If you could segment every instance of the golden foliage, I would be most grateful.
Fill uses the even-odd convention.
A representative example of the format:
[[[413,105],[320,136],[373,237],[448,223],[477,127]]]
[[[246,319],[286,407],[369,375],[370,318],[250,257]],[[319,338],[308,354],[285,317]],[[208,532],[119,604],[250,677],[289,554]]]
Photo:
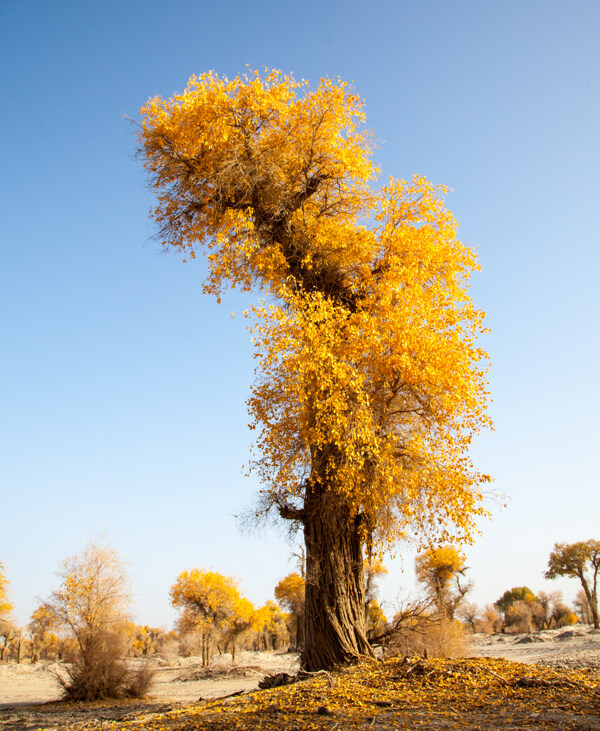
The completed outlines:
[[[495,602],[495,606],[505,613],[506,613],[510,606],[516,602],[521,601],[531,605],[535,602],[536,598],[532,590],[525,586],[520,587],[514,587],[507,591]]]
[[[13,609],[13,606],[8,597],[8,589],[9,581],[5,575],[3,563],[0,561],[0,619],[7,619]]]
[[[184,570],[170,589],[171,602],[174,607],[182,609],[181,629],[206,631],[210,629],[227,630],[250,625],[254,611],[252,604],[239,593],[239,580],[232,577],[228,577],[211,570],[200,570],[194,567],[191,571]]]
[[[275,588],[274,593],[277,602],[283,607],[296,614],[302,613],[304,608],[305,596],[305,581],[297,572],[293,572],[279,581]]]
[[[598,577],[600,573],[600,541],[592,539],[584,542],[576,542],[572,544],[562,543],[556,543],[550,555],[545,577],[551,579],[561,576],[567,576],[579,579],[587,600],[592,617],[592,621],[596,629],[600,629],[600,616],[598,598]]]
[[[484,319],[467,294],[468,276],[477,266],[475,253],[457,239],[457,223],[443,204],[444,191],[417,174],[411,181],[393,180],[376,193],[368,185],[377,172],[371,163],[370,135],[360,127],[365,118],[361,100],[347,84],[323,78],[316,89],[276,71],[227,80],[210,73],[191,79],[185,92],[168,100],[153,98],[142,108],[141,151],[159,199],[154,214],[163,242],[192,257],[203,247],[210,263],[204,290],[219,296],[225,285],[248,289],[259,283],[270,302],[252,308],[258,377],[248,404],[254,428],[258,430],[254,467],[263,483],[262,510],[277,509],[284,518],[301,517],[304,492],[318,481],[335,491],[361,521],[365,538],[386,545],[416,530],[440,541],[472,538],[475,517],[488,514],[482,505],[485,476],[474,470],[467,453],[473,434],[490,423],[487,413],[486,354],[475,344]]]
[[[461,573],[465,570],[465,557],[463,553],[453,546],[445,546],[431,549],[417,556],[415,563],[416,579],[427,586],[441,586],[445,588],[456,574]]]
[[[32,613],[28,628],[32,641],[32,658],[37,659],[37,657],[46,658],[50,655],[56,656],[60,644],[59,639],[56,633],[59,628],[59,624],[56,614],[51,607],[42,603]]]
[[[59,587],[44,606],[46,611],[51,612],[57,625],[64,627],[83,644],[97,632],[114,630],[127,619],[127,612],[131,601],[128,576],[124,564],[116,551],[100,542],[90,541],[80,555],[71,556],[64,560],[58,574],[62,580]]]
[[[319,673],[301,682],[232,699],[205,701],[199,704],[166,712],[141,713],[131,720],[111,722],[113,729],[146,729],[150,731],[177,731],[203,729],[214,731],[247,730],[286,731],[290,729],[324,731],[376,728],[437,729],[460,728],[512,729],[535,728],[572,728],[593,727],[597,718],[598,688],[600,673],[597,669],[557,670],[535,665],[529,666],[501,659],[479,658],[453,660],[406,658],[359,664],[334,673]],[[78,723],[77,729],[97,729],[102,722]]]
[[[470,588],[469,584],[465,580],[461,585],[461,580],[466,570],[464,553],[452,545],[448,545],[435,548],[431,548],[417,556],[415,560],[415,571],[417,580],[424,586],[428,595],[434,602],[438,610],[444,614],[448,619],[452,620],[460,604],[464,599]]]
[[[377,590],[377,581],[380,576],[387,575],[388,570],[384,565],[380,557],[372,556],[367,556],[364,563],[365,591],[365,598],[366,604],[375,598]]]
[[[252,628],[256,635],[259,641],[257,644],[261,649],[277,649],[289,640],[289,633],[287,627],[287,621],[289,616],[282,612],[276,604],[269,600],[263,606],[256,609],[252,617]]]
[[[369,638],[372,642],[372,638],[382,633],[386,627],[387,619],[376,598],[372,598],[367,602],[366,609],[366,624]]]

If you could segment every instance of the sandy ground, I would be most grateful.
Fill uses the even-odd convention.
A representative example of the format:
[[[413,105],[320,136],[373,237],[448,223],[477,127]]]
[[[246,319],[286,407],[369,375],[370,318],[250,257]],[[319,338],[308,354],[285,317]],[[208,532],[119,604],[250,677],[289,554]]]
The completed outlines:
[[[61,688],[55,673],[62,671],[58,663],[40,663],[33,665],[28,663],[0,665],[0,731],[36,731],[42,728],[51,731],[69,728],[75,723],[117,721],[144,714],[160,713],[201,700],[226,697],[231,694],[257,689],[258,683],[265,675],[286,672],[293,675],[299,669],[298,654],[275,652],[239,652],[234,666],[230,655],[216,656],[208,669],[202,667],[199,657],[178,658],[170,664],[160,660],[155,662],[156,675],[148,697],[141,701],[128,701],[67,704],[60,702]]]
[[[471,655],[482,657],[502,657],[515,662],[538,663],[555,667],[600,667],[600,630],[595,630],[590,626],[581,625],[570,628],[562,628],[542,631],[531,634],[507,635],[502,634],[489,636],[481,634],[474,635],[471,644]]]
[[[198,658],[179,658],[170,664],[160,661],[149,696],[146,700],[101,704],[71,704],[57,703],[62,691],[54,675],[61,667],[55,663],[0,664],[0,731],[24,731],[42,728],[61,729],[73,722],[123,720],[144,713],[161,713],[203,699],[219,698],[241,691],[250,691],[257,688],[258,682],[264,675],[285,672],[292,674],[298,670],[298,655],[289,653],[267,652],[244,652],[238,654],[234,666],[230,655],[217,656],[209,669],[202,668]],[[469,655],[484,657],[501,657],[521,663],[540,663],[556,667],[600,667],[600,630],[581,626],[567,629],[550,630],[528,635],[473,635]]]
[[[215,657],[208,668],[202,668],[199,657],[177,658],[172,664],[156,663],[156,675],[149,695],[151,699],[163,701],[181,701],[192,702],[201,699],[218,698],[234,692],[254,689],[265,675],[285,672],[292,674],[298,671],[298,656],[292,653],[270,652],[243,652],[237,654],[234,666],[230,654]],[[13,663],[0,665],[0,715],[8,706],[55,701],[61,698],[61,688],[55,674],[62,669],[58,663],[40,663],[33,665],[25,662],[18,665]]]

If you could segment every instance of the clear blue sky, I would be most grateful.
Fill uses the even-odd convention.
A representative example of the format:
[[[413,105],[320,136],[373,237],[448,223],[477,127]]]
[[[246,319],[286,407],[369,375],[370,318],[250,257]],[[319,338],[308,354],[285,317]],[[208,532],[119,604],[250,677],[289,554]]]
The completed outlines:
[[[248,300],[233,294],[220,306],[200,293],[205,263],[183,264],[178,256],[161,253],[147,215],[152,202],[135,149],[134,131],[128,120],[150,96],[182,92],[190,75],[212,69],[230,77],[251,68],[275,67],[313,81],[327,75],[352,81],[366,103],[368,125],[382,143],[376,154],[383,176],[409,177],[416,171],[454,189],[447,202],[461,224],[461,237],[478,248],[484,270],[473,279],[472,295],[487,314],[495,431],[478,440],[473,457],[510,499],[468,553],[475,602],[492,602],[511,586],[527,584],[536,591],[562,588],[569,600],[578,588],[574,582],[546,582],[542,576],[553,542],[600,538],[600,500],[598,461],[599,368],[600,118],[600,3],[542,0],[492,2],[308,0],[300,3],[184,0],[0,1],[1,206],[0,225],[0,559],[5,561],[17,618],[26,624],[36,601],[55,587],[57,563],[95,533],[106,531],[115,548],[131,563],[139,621],[155,625],[172,623],[167,590],[181,569],[199,566],[242,577],[245,593],[257,604],[271,597],[275,583],[292,569],[284,533],[273,530],[243,536],[233,517],[247,505],[258,485],[242,475],[251,440],[244,402],[254,375],[250,345],[243,318],[229,319]],[[412,588],[412,553],[401,546],[381,589],[388,602]]]

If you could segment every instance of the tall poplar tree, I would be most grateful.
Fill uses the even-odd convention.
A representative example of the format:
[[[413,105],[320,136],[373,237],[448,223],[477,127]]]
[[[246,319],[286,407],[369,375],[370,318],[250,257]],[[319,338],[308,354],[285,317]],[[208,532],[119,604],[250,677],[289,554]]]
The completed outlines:
[[[476,517],[486,513],[482,503],[485,476],[475,470],[467,454],[472,435],[487,424],[486,355],[476,343],[484,319],[467,294],[468,276],[477,266],[475,253],[457,239],[457,224],[443,202],[444,191],[417,175],[410,182],[392,179],[378,191],[370,187],[377,173],[371,160],[371,137],[364,129],[363,103],[348,84],[323,78],[317,88],[276,71],[223,80],[213,73],[192,77],[184,93],[169,99],[153,98],[143,107],[139,149],[159,199],[154,214],[163,244],[179,249],[187,260],[203,250],[210,266],[203,290],[219,297],[225,286],[263,292],[252,312],[258,368],[248,407],[258,434],[254,467],[262,482],[257,511],[275,512],[303,529],[306,548],[306,624],[303,663],[307,669],[327,668],[372,652],[366,637],[363,558],[365,547],[386,546],[415,533],[441,541],[470,538]]]

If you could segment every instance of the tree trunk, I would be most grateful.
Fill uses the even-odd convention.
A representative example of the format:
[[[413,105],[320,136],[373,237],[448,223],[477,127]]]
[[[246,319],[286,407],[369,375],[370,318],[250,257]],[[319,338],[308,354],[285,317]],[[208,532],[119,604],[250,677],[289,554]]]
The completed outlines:
[[[584,592],[586,596],[592,617],[593,625],[595,629],[600,629],[600,620],[597,601],[596,593],[591,591],[584,574],[582,572],[579,576]]]
[[[306,547],[306,582],[304,647],[301,658],[302,666],[309,671],[326,669],[356,660],[362,655],[373,656],[366,634],[363,556],[363,543],[359,529],[359,519],[353,519],[345,502],[332,491],[318,487],[307,490],[304,508],[304,531]]]
[[[202,636],[202,664],[205,668],[209,665],[210,661],[210,637],[205,632]]]

